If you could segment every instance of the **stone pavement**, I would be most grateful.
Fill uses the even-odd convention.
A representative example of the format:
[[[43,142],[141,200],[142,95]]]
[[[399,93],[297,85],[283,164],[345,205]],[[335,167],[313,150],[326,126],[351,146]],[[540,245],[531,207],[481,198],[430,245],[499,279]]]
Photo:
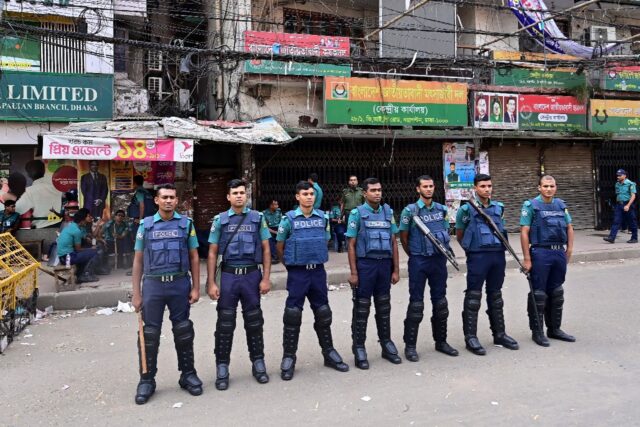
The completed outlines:
[[[54,279],[42,272],[39,273],[39,282],[40,296],[37,304],[41,309],[51,305],[57,310],[65,310],[98,307],[115,307],[118,301],[126,301],[130,299],[131,289],[131,278],[125,275],[125,270],[113,270],[112,274],[105,276],[100,276],[100,282],[84,284],[76,291],[55,293]],[[571,263],[579,263],[619,259],[640,258],[640,245],[625,243],[631,235],[623,233],[619,234],[615,245],[603,241],[602,237],[608,235],[607,231],[585,230],[578,230],[575,235],[574,252]],[[326,266],[329,284],[336,285],[347,282],[349,274],[347,254],[330,252],[330,258]],[[284,290],[286,286],[286,271],[282,264],[278,264],[272,267],[271,279],[273,290]],[[459,274],[466,272],[464,252],[454,238],[452,246],[460,266],[460,273],[458,273],[449,265],[450,274]],[[407,277],[407,257],[400,248],[401,277]],[[511,243],[518,255],[522,254],[518,235],[513,232],[510,236]],[[206,294],[205,290],[206,276],[206,266],[203,260],[200,265],[202,294]],[[517,263],[507,254],[508,268],[517,268]]]

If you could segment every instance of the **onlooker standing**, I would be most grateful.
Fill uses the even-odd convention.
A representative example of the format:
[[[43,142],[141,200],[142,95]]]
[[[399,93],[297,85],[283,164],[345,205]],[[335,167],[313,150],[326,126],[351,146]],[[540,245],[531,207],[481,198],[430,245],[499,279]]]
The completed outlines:
[[[362,205],[365,201],[363,192],[362,188],[358,186],[358,179],[356,175],[350,175],[348,182],[348,186],[342,190],[342,196],[340,206],[341,206],[341,210],[344,215],[349,215],[352,210]]]
[[[636,191],[636,184],[627,178],[627,172],[623,169],[617,170],[617,181],[615,185],[616,199],[616,204],[614,212],[614,219],[609,236],[603,238],[606,242],[614,243],[618,231],[624,219],[627,224],[631,233],[631,239],[626,243],[638,243],[638,239],[636,217],[635,207]]]
[[[311,173],[309,176],[308,181],[313,187],[315,191],[315,201],[312,209],[321,209],[322,202],[323,196],[323,191],[318,183],[318,173]]]
[[[346,214],[342,210],[340,204],[340,200],[336,200],[336,203],[333,204],[329,213],[329,217],[331,226],[331,231],[332,237],[334,241],[334,250],[339,253],[343,253],[343,245],[345,242],[345,237],[346,227],[345,218]]]
[[[11,200],[7,200],[5,203],[5,207],[4,211],[0,212],[0,233],[10,232],[14,236],[19,226],[19,215],[15,209],[15,201]]]
[[[273,199],[270,204],[268,209],[263,211],[263,215],[267,224],[270,233],[270,237],[269,241],[271,252],[272,263],[279,263],[276,251],[276,238],[279,225],[282,218],[282,213],[277,200]]]
[[[106,243],[107,253],[110,254],[115,253],[117,257],[117,261],[116,265],[123,268],[125,255],[128,257],[132,251],[130,235],[130,227],[126,219],[124,210],[118,210],[115,214],[113,219],[107,222],[102,229],[102,237]]]

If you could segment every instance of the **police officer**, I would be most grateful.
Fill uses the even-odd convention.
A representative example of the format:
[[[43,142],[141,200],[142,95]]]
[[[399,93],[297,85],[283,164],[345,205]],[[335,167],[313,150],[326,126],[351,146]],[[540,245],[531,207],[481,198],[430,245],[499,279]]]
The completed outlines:
[[[358,179],[356,175],[350,175],[348,182],[348,186],[342,190],[342,195],[340,203],[340,207],[341,211],[345,216],[350,214],[351,211],[356,208],[363,204],[365,201],[362,188],[358,184]]]
[[[277,257],[276,244],[276,240],[277,232],[280,222],[282,218],[282,213],[277,200],[273,199],[270,203],[269,208],[263,211],[263,215],[267,223],[268,228],[270,233],[270,237],[269,241],[272,263],[278,263],[279,261]]]
[[[520,239],[524,257],[524,267],[531,272],[533,291],[538,317],[536,319],[531,292],[528,296],[528,313],[533,342],[548,348],[549,342],[542,332],[543,316],[546,320],[548,337],[574,343],[575,338],[560,329],[564,302],[564,290],[562,286],[565,280],[567,264],[570,260],[573,248],[574,233],[570,215],[563,200],[554,197],[557,190],[555,179],[549,175],[545,175],[540,178],[538,188],[540,195],[531,200],[525,201],[522,208],[520,221],[521,229]]]
[[[267,294],[270,289],[270,279],[271,257],[269,243],[270,233],[262,214],[247,207],[246,183],[238,179],[229,181],[227,199],[231,205],[229,210],[221,213],[214,218],[209,239],[207,292],[212,299],[218,300],[217,309],[218,314],[215,335],[215,349],[217,378],[215,383],[217,390],[226,390],[229,385],[229,368],[233,337],[236,324],[236,311],[239,300],[242,304],[243,316],[249,354],[252,365],[252,373],[258,383],[263,384],[269,381],[264,359],[263,314],[260,305],[260,294]],[[215,282],[218,255],[222,255],[220,286]],[[259,270],[259,264],[263,265],[264,275]]]
[[[144,218],[137,231],[134,249],[135,253],[132,273],[133,291],[132,303],[137,312],[142,310],[146,356],[147,373],[142,373],[142,364],[140,346],[138,341],[141,377],[135,398],[136,404],[145,404],[153,394],[156,388],[155,377],[157,370],[157,358],[164,311],[168,306],[178,361],[178,368],[181,372],[179,386],[195,396],[201,395],[203,391],[202,384],[194,367],[194,353],[193,349],[194,333],[193,323],[189,320],[190,306],[198,301],[200,291],[198,245],[195,229],[190,219],[175,212],[178,201],[175,185],[171,184],[162,184],[157,191],[154,202],[160,207],[155,215]]]
[[[632,233],[631,239],[626,243],[638,243],[638,238],[635,203],[636,197],[636,184],[627,178],[627,172],[623,169],[617,170],[617,181],[615,185],[616,199],[616,204],[614,214],[614,219],[609,236],[603,238],[606,242],[614,243],[618,231],[624,220]]]
[[[375,316],[379,340],[382,350],[382,357],[395,364],[402,363],[397,349],[391,338],[391,328],[390,323],[391,301],[390,295],[391,285],[399,282],[399,260],[397,240],[394,235],[398,233],[392,210],[387,203],[381,205],[382,189],[380,181],[376,178],[367,178],[363,183],[365,203],[351,211],[346,235],[349,239],[348,246],[348,255],[351,274],[349,282],[353,290],[352,347],[356,366],[361,369],[369,369],[365,346],[367,326],[372,296],[374,301],[376,312]]]
[[[277,251],[288,272],[287,281],[288,296],[285,305],[283,320],[283,357],[281,365],[281,379],[290,381],[294,375],[299,334],[305,297],[308,299],[315,316],[314,328],[317,334],[324,359],[324,365],[345,373],[349,369],[333,346],[331,330],[332,314],[329,304],[326,284],[327,276],[323,264],[328,261],[327,242],[330,238],[328,219],[323,212],[313,208],[315,200],[315,191],[311,183],[302,181],[296,185],[296,199],[299,205],[296,209],[286,213],[281,222],[277,237]]]
[[[506,249],[475,209],[466,204],[458,210],[456,221],[456,236],[464,249],[467,257],[467,288],[465,292],[464,305],[462,315],[466,349],[477,355],[485,355],[486,351],[482,346],[477,337],[477,328],[478,312],[481,306],[482,286],[486,281],[487,305],[487,313],[489,317],[494,343],[515,351],[519,348],[517,342],[505,333],[505,326],[503,310],[504,303],[501,291],[505,275],[506,262],[504,253]],[[491,176],[484,174],[478,174],[474,179],[475,202],[492,220],[499,230],[506,236],[503,219],[504,207],[502,203],[491,200],[492,188]]]
[[[409,361],[417,362],[419,358],[416,348],[419,325],[423,319],[425,286],[428,279],[432,306],[432,333],[435,344],[435,349],[450,356],[457,356],[459,352],[447,343],[447,321],[449,313],[446,292],[448,274],[447,269],[447,260],[415,224],[412,216],[417,215],[439,241],[449,250],[449,233],[448,208],[432,200],[436,188],[433,178],[427,174],[418,178],[416,182],[416,190],[419,195],[418,201],[405,207],[401,213],[400,230],[400,237],[403,248],[409,257],[408,265],[409,273],[409,286],[410,298],[404,325],[405,356]]]

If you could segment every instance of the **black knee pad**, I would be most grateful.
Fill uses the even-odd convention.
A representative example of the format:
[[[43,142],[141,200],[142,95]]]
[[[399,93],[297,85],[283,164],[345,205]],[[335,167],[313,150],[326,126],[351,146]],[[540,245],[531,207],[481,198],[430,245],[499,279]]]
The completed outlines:
[[[391,300],[390,295],[383,295],[374,298],[374,301],[376,309],[376,313],[381,315],[385,315],[391,313]]]
[[[235,329],[236,323],[236,310],[224,309],[218,310],[217,330],[221,333],[233,333]]]
[[[315,318],[315,322],[318,327],[329,327],[332,322],[332,313],[329,305],[324,305],[317,308],[314,312]]]
[[[257,307],[257,309],[245,312],[243,314],[245,328],[249,331],[256,331],[261,330],[264,323],[263,314],[261,309]]]
[[[487,295],[487,302],[491,307],[498,308],[503,308],[504,304],[504,301],[502,297],[502,293],[499,291],[495,292],[493,292]]]
[[[291,326],[300,327],[302,319],[302,310],[297,307],[285,307],[283,318],[283,324]]]
[[[443,317],[447,317],[449,315],[448,304],[446,297],[442,298],[436,302],[433,306],[433,312],[434,316],[439,318]]]
[[[195,335],[194,333],[193,324],[191,320],[187,320],[175,323],[174,322],[172,330],[174,337],[174,341],[177,343],[189,342],[193,341]]]
[[[467,291],[465,296],[464,303],[464,308],[473,311],[477,311],[480,309],[482,292],[480,291]]]
[[[547,295],[544,291],[540,290],[534,290],[533,294],[534,298],[537,303],[545,303],[547,299]]]
[[[154,345],[158,345],[160,340],[161,330],[157,328],[149,326],[143,326],[143,333],[145,341],[145,346]]]
[[[369,299],[359,298],[354,301],[356,314],[362,317],[368,317],[368,316],[370,312],[371,302]]]
[[[564,302],[564,290],[562,286],[560,286],[551,291],[551,301],[552,305],[557,306],[562,306]]]
[[[413,322],[418,323],[422,321],[424,314],[424,301],[416,301],[414,302],[410,302],[407,312],[407,319]]]

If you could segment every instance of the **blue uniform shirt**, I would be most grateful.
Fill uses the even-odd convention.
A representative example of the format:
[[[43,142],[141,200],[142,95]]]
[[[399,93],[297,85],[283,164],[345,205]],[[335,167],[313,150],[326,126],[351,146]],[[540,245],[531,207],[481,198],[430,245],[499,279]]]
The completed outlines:
[[[631,198],[631,194],[636,194],[636,184],[628,179],[626,179],[621,183],[617,181],[615,185],[616,199],[619,202],[628,202]]]
[[[218,244],[220,239],[220,234],[221,228],[219,215],[216,215],[213,221],[208,241],[211,244]],[[260,238],[262,241],[270,239],[271,235],[263,214],[259,213],[261,217]],[[229,209],[227,212],[230,217],[237,214],[232,210],[234,209]],[[247,214],[250,210],[247,206],[243,210],[243,214]]]
[[[197,249],[199,245],[193,223],[191,219],[189,219],[188,230],[189,235],[188,240],[188,250]],[[141,223],[138,228],[136,235],[134,250],[140,252],[144,250],[144,225],[145,224]],[[153,217],[154,224],[155,223],[163,220],[158,212]],[[182,217],[176,212],[174,212],[173,218],[178,220]]]
[[[456,220],[455,229],[464,231],[468,225],[471,219],[471,215],[470,210],[471,208],[468,203],[459,208],[456,216]],[[504,207],[501,202],[497,202],[490,200],[490,205],[496,205]],[[502,211],[502,225],[505,226],[504,217],[504,208]],[[476,200],[477,203],[481,203],[477,199]]]
[[[315,191],[315,200],[313,208],[316,209],[320,209],[323,197],[323,191],[319,185],[320,184],[314,182],[313,187]]]
[[[401,213],[399,231],[408,231],[412,227],[417,227],[413,222],[413,215],[406,206]],[[429,211],[433,211],[435,205],[432,201],[431,207],[427,208],[425,203],[420,199],[415,203],[419,210],[425,208]],[[443,225],[445,230],[449,229],[448,210],[446,206],[443,206],[445,213],[443,220]]]
[[[266,221],[269,228],[277,228],[279,225],[282,218],[282,212],[280,208],[278,208],[273,212],[269,209],[264,210],[262,213]]]
[[[524,202],[521,213],[520,222],[520,226],[531,226],[533,222],[534,210],[529,200]],[[565,220],[567,224],[571,224],[572,220],[567,208],[565,210]],[[535,198],[535,199],[543,202],[542,196],[540,195]]]
[[[345,234],[346,237],[353,238],[357,237],[360,226],[360,214],[357,207],[350,212],[348,223],[347,231]],[[392,215],[391,224],[391,230],[390,230],[392,234],[397,234],[399,230],[396,224],[394,217]],[[365,209],[369,210],[371,212],[375,213],[379,213],[383,206],[379,206],[378,210],[374,210],[366,201],[363,205]],[[391,208],[391,214],[393,215],[393,211]]]
[[[65,256],[74,252],[75,252],[75,246],[81,244],[83,239],[86,235],[86,231],[80,228],[77,223],[72,222],[64,228],[57,239],[57,252],[59,257]]]
[[[289,220],[287,216],[283,216],[279,226],[278,231],[276,238],[277,241],[286,241],[291,233],[291,225]],[[330,240],[331,236],[329,223],[327,215],[325,213],[324,217],[327,224],[325,230],[326,240]],[[304,215],[299,207],[295,209],[295,217],[299,216]]]

